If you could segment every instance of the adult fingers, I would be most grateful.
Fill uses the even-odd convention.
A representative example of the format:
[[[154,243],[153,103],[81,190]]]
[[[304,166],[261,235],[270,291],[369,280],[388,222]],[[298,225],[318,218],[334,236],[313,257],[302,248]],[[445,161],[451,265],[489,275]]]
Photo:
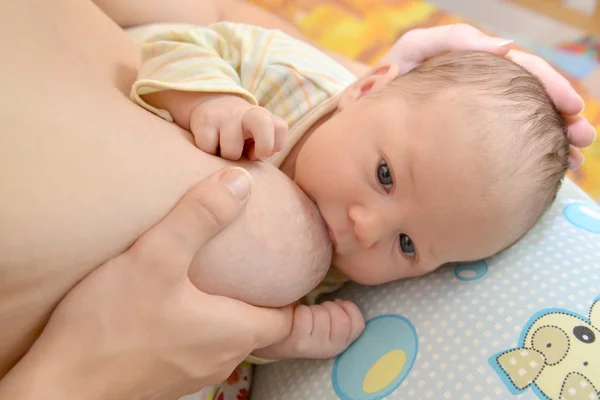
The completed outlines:
[[[178,203],[166,217],[137,240],[127,253],[133,255],[136,262],[141,267],[154,269],[151,273],[163,280],[167,278],[179,278],[187,275],[188,268],[194,256],[201,247],[236,218],[240,213],[250,193],[252,182],[250,174],[242,168],[232,167],[220,171],[194,186]]]
[[[585,160],[584,156],[580,150],[572,145],[570,145],[570,149],[568,158],[569,164],[569,169],[571,170],[575,170],[579,168],[583,165]]]
[[[428,59],[436,56],[455,51],[476,50],[486,51],[500,55],[505,55],[509,49],[510,40],[486,36],[483,32],[467,24],[452,24],[432,28],[411,30],[402,36],[382,60],[381,63],[391,63],[399,65],[402,75]]]
[[[578,116],[564,117],[568,126],[567,134],[571,144],[577,147],[582,148],[590,146],[595,141],[596,135],[596,130],[582,115],[576,115]]]
[[[542,82],[548,94],[555,104],[560,113],[566,116],[575,116],[583,110],[583,100],[576,92],[567,79],[560,74],[544,60],[537,56],[516,50],[511,50],[507,55],[507,57],[527,70],[539,78]]]

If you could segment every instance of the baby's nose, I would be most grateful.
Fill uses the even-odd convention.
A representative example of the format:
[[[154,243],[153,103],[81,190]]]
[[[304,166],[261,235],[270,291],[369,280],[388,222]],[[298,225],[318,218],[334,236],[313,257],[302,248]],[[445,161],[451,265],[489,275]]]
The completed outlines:
[[[381,238],[384,234],[385,228],[385,221],[381,218],[380,213],[373,211],[361,206],[354,206],[349,209],[349,218],[352,223],[355,235],[361,247],[365,249],[368,249],[375,245]]]

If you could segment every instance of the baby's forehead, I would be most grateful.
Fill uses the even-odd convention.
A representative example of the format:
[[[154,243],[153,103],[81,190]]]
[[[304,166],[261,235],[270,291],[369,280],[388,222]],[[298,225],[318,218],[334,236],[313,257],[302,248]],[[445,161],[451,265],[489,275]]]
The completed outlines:
[[[430,132],[425,138],[434,143],[440,143],[440,151],[475,151],[481,156],[478,161],[479,166],[492,165],[515,155],[516,147],[533,146],[534,142],[526,139],[533,124],[525,122],[530,116],[536,114],[538,107],[525,101],[520,105],[503,96],[495,94],[483,88],[456,83],[433,96],[422,97],[406,103],[406,112],[389,118],[405,118],[408,128],[422,135],[425,130]],[[451,135],[453,140],[449,140]]]
[[[474,197],[481,200],[479,206],[488,205],[492,213],[500,213],[515,226],[528,228],[536,220],[551,201],[566,171],[568,148],[566,125],[539,80],[519,66],[504,58],[480,52],[449,54],[431,59],[390,84],[380,102],[395,96],[404,100],[403,110],[396,115],[392,112],[389,118],[402,118],[407,132],[400,133],[411,145],[411,149],[419,149],[415,175],[420,175],[431,185],[438,185],[442,193],[430,193],[432,198],[458,199],[454,207],[469,212],[466,200]]]

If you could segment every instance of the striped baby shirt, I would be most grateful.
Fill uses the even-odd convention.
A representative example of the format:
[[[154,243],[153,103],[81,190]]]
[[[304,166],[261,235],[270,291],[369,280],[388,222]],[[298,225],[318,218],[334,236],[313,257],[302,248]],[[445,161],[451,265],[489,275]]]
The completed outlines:
[[[182,25],[167,25],[162,29],[156,28],[151,36],[142,43],[142,62],[137,79],[131,90],[131,98],[141,106],[172,123],[172,117],[168,111],[155,108],[144,101],[141,96],[165,90],[176,90],[196,92],[232,94],[240,96],[253,105],[259,105],[287,121],[290,130],[286,149],[274,159],[268,160],[278,167],[289,150],[304,133],[294,130],[295,124],[312,110],[326,101],[332,99],[355,80],[354,76],[345,68],[325,54],[308,44],[289,36],[278,30],[272,30],[245,24],[221,22],[205,27]]]

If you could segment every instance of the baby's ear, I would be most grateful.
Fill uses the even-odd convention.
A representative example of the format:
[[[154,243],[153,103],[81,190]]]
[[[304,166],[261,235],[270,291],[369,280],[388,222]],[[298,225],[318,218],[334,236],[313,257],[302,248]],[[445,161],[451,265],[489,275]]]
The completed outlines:
[[[370,71],[368,75],[358,79],[342,93],[338,107],[342,109],[351,104],[352,104],[369,93],[379,91],[381,90],[400,75],[400,70],[398,65],[394,64],[384,64],[376,67]]]

